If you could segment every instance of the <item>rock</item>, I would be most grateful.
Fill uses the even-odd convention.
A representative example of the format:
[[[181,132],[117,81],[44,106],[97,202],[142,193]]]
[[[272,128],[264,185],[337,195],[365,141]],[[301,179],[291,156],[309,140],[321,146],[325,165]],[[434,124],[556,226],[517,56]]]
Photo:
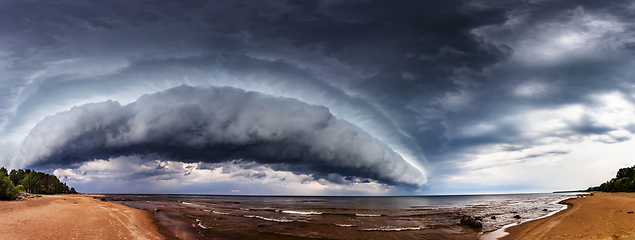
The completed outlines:
[[[515,214],[518,212],[514,211],[510,213]]]
[[[628,211],[630,212],[627,212],[627,214],[631,214],[635,212],[632,211]]]
[[[480,221],[475,221],[475,223],[470,227],[477,228],[483,228],[482,222]]]
[[[496,216],[492,216],[491,219],[496,219]]]
[[[548,209],[544,209],[541,211],[546,211],[544,212],[548,211]]]
[[[470,216],[465,215],[464,217],[463,215],[460,221],[461,224],[469,226],[473,228],[481,228],[483,227],[482,222]]]
[[[103,198],[101,198],[100,201],[105,202],[107,201],[105,197]]]
[[[155,207],[154,212],[159,212],[162,210],[157,208],[156,208]]]
[[[478,221],[482,221],[482,217],[478,216],[473,218]]]
[[[512,218],[519,219],[522,217],[518,215],[516,215]]]
[[[240,202],[235,202],[232,204],[240,204]]]

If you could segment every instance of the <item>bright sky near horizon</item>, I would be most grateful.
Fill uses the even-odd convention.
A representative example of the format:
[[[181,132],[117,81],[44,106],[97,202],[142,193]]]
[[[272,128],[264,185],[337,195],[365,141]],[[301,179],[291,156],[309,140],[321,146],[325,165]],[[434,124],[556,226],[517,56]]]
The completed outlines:
[[[114,1],[35,1],[11,0],[0,2],[0,165],[10,168],[30,168],[55,174],[81,192],[120,193],[278,194],[295,195],[382,195],[516,193],[584,189],[612,178],[618,168],[635,165],[635,3],[631,1],[532,0],[528,1],[428,1],[318,0],[252,1],[248,0]]]

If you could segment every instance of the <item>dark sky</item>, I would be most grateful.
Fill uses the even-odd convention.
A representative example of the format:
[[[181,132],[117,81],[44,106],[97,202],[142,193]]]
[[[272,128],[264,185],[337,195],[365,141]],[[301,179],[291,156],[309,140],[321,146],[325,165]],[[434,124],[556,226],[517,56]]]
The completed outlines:
[[[583,189],[609,179],[618,168],[635,164],[635,78],[635,2],[626,1],[349,1],[339,0],[239,1],[40,1],[11,0],[0,3],[0,164],[12,168],[33,168],[54,173],[84,192],[343,195],[500,193]]]

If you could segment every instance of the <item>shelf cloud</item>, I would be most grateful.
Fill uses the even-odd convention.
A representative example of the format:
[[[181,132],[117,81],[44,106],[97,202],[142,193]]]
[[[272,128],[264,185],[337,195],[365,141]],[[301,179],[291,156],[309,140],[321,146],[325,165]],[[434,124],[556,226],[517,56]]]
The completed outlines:
[[[342,175],[372,179],[391,184],[422,185],[426,183],[426,178],[420,170],[412,166],[385,144],[349,122],[334,117],[326,107],[312,105],[293,99],[279,97],[227,87],[194,87],[182,85],[160,92],[144,95],[132,103],[125,105],[112,101],[87,104],[47,117],[33,128],[20,146],[15,156],[32,166],[52,168],[67,167],[97,159],[107,159],[131,155],[149,155],[185,162],[221,163],[236,160],[247,160],[262,164],[270,164],[284,170],[315,175],[319,178],[325,178],[334,173]]]

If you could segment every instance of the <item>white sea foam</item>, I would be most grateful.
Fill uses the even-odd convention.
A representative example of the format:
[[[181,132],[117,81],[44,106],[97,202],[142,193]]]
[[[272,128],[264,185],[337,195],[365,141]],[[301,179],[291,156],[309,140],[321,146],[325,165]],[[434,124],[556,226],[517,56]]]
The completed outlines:
[[[223,215],[229,215],[229,213],[220,212],[214,211],[211,212],[213,213]]]
[[[356,216],[363,217],[379,217],[382,215],[378,214],[355,214]]]
[[[353,227],[353,225],[351,224],[341,224],[335,223],[335,225],[342,227]]]
[[[320,215],[324,213],[320,212],[304,211],[295,211],[285,210],[281,212],[283,213],[292,214],[309,215]]]
[[[284,219],[280,219],[270,218],[254,215],[244,215],[244,217],[251,218],[257,218],[262,220],[278,222],[292,222],[295,220]]]
[[[379,226],[381,227],[373,228],[363,228],[359,230],[364,231],[399,231],[416,230],[420,230],[426,227],[423,226],[409,227],[385,226]]]
[[[204,229],[208,229],[208,227],[206,227],[203,225],[201,220],[197,219],[195,220],[198,222],[198,226]]]
[[[203,209],[203,211],[207,212],[211,212],[213,210]]]
[[[513,223],[505,225],[502,227],[494,231],[485,234],[480,237],[479,239],[484,240],[496,240],[501,238],[509,234],[509,233],[506,232],[506,229],[512,226],[515,226],[526,222],[535,220],[549,217],[554,215],[557,213],[567,209],[568,207],[567,205],[563,204],[561,204],[559,210],[553,211],[547,214],[537,218],[531,219],[526,219],[520,222]],[[567,197],[556,201],[551,202],[553,205],[560,204],[560,202],[569,199],[577,198],[575,197]]]

